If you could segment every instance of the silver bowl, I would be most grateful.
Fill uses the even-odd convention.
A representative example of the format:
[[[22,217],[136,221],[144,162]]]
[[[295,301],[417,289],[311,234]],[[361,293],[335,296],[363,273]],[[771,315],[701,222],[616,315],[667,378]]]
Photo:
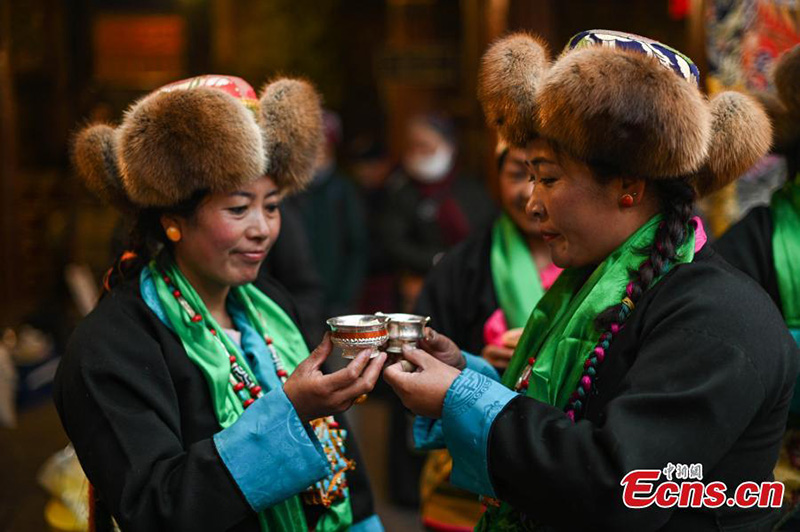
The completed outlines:
[[[408,345],[412,347],[417,347],[417,342],[423,338],[423,330],[431,318],[418,315],[399,313],[384,314],[379,312],[376,316],[386,317],[388,320],[387,326],[389,337],[389,342],[386,351],[393,354],[402,354],[402,345]]]
[[[371,349],[370,358],[376,357],[379,353],[378,348],[388,340],[387,323],[388,319],[384,316],[370,315],[346,315],[331,318],[326,321],[331,330],[331,339],[333,344],[343,350],[343,357],[351,359],[364,349]]]

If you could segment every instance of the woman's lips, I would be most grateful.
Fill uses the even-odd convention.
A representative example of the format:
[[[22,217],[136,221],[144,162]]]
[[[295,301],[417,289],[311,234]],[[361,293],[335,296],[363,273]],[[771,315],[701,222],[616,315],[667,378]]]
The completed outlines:
[[[542,239],[547,243],[548,243],[554,240],[560,236],[561,235],[557,233],[543,232],[541,234]]]
[[[240,252],[236,252],[240,255],[246,260],[250,262],[258,262],[264,260],[266,256],[266,251],[242,251]]]

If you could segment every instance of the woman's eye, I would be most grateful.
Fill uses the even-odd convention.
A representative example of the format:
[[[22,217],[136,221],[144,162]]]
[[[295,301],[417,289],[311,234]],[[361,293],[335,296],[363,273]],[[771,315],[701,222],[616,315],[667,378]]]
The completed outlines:
[[[540,183],[546,186],[553,184],[557,179],[558,178],[544,177],[539,179],[539,183]]]
[[[270,203],[272,204],[268,204],[264,207],[266,211],[270,214],[274,214],[278,212],[279,210],[279,204],[275,203]]]
[[[237,206],[235,207],[231,207],[227,208],[228,211],[235,215],[240,215],[245,213],[248,207],[246,206]]]

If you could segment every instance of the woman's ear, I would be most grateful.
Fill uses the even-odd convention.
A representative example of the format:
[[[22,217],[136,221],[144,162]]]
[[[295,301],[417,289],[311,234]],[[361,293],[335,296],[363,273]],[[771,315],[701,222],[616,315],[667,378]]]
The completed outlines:
[[[644,179],[628,177],[622,177],[619,181],[619,197],[630,195],[633,199],[632,205],[636,205],[645,200],[647,192],[646,182]]]

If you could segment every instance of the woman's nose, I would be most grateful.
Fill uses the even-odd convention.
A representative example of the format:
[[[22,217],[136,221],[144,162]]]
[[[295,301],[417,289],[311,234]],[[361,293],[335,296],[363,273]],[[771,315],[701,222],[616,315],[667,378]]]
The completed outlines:
[[[262,211],[255,215],[253,223],[250,225],[247,236],[251,238],[265,239],[270,236],[270,227],[267,218],[266,213]]]
[[[530,216],[537,219],[541,219],[544,215],[544,208],[543,204],[536,193],[535,187],[534,187],[527,201],[525,209],[526,213]]]

